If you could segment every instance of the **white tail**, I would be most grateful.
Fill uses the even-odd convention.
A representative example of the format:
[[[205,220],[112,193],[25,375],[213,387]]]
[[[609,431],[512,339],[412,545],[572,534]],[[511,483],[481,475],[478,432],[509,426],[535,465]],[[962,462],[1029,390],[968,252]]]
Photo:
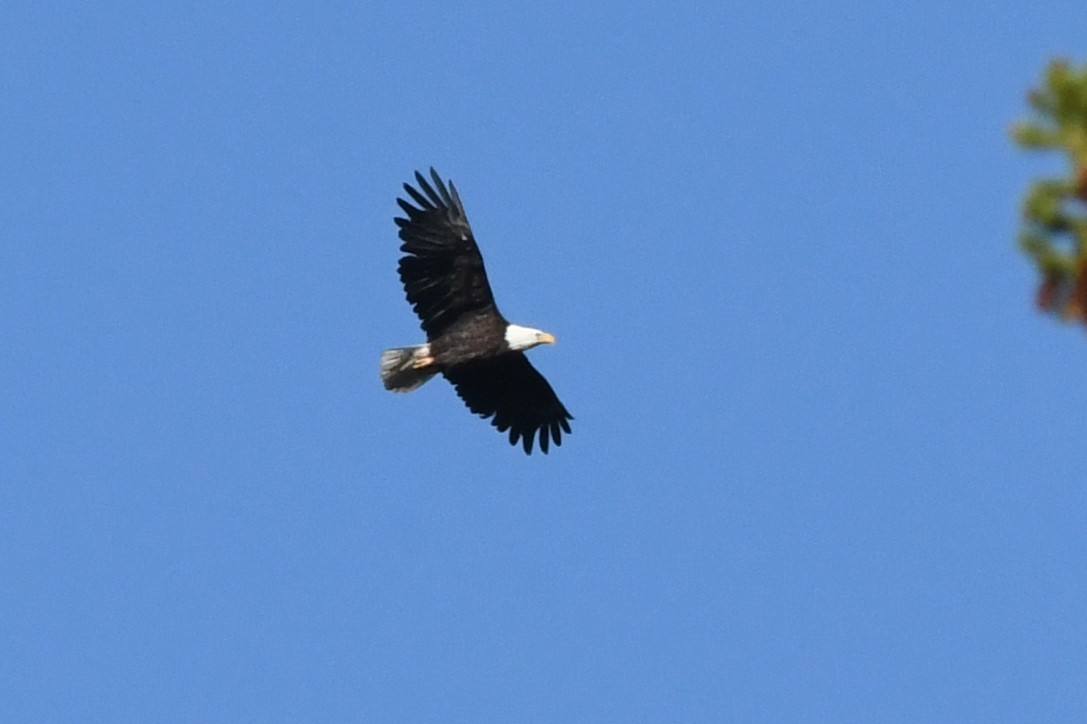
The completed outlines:
[[[421,386],[437,373],[430,369],[415,369],[414,364],[415,359],[420,356],[426,356],[429,351],[428,345],[417,345],[419,346],[387,349],[381,354],[380,373],[385,389],[396,392],[409,392]]]

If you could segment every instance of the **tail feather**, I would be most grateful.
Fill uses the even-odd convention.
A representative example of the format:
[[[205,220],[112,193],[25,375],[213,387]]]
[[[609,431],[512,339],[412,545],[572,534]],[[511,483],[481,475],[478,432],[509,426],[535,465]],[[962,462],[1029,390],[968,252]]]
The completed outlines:
[[[409,347],[387,349],[382,353],[380,363],[380,373],[385,389],[396,392],[409,392],[421,386],[437,373],[433,370],[414,368],[413,363],[417,353],[426,354],[427,344]]]

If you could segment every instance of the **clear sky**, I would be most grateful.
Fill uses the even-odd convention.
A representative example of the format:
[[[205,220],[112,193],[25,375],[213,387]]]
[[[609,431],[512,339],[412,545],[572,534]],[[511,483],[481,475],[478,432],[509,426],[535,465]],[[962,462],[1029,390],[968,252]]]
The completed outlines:
[[[1030,179],[1062,164],[1018,153],[1006,135],[1050,57],[1084,58],[1084,2],[566,2],[542,3],[8,3],[0,35],[0,721],[1082,721],[1087,711],[1087,417],[1081,379],[1087,336],[1033,311],[1034,270],[1014,248],[1019,197]],[[559,344],[529,353],[577,419],[562,448],[529,458],[468,412],[442,379],[404,397],[384,392],[376,374],[380,349],[423,339],[397,281],[396,197],[414,170],[433,166],[458,184],[505,316],[555,333]]]

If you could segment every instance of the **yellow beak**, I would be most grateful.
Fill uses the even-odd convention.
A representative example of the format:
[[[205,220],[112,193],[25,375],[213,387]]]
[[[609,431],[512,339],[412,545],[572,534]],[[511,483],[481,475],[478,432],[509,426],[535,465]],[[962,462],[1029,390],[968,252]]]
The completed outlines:
[[[548,333],[540,333],[537,338],[540,343],[555,344],[556,340],[554,336]]]

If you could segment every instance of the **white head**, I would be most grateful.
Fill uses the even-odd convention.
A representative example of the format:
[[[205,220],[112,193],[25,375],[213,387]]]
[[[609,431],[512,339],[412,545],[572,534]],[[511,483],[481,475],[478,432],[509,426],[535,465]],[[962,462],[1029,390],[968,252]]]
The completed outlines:
[[[555,344],[554,336],[541,330],[510,324],[507,328],[505,334],[505,340],[510,350],[515,351],[526,350],[541,344]]]

